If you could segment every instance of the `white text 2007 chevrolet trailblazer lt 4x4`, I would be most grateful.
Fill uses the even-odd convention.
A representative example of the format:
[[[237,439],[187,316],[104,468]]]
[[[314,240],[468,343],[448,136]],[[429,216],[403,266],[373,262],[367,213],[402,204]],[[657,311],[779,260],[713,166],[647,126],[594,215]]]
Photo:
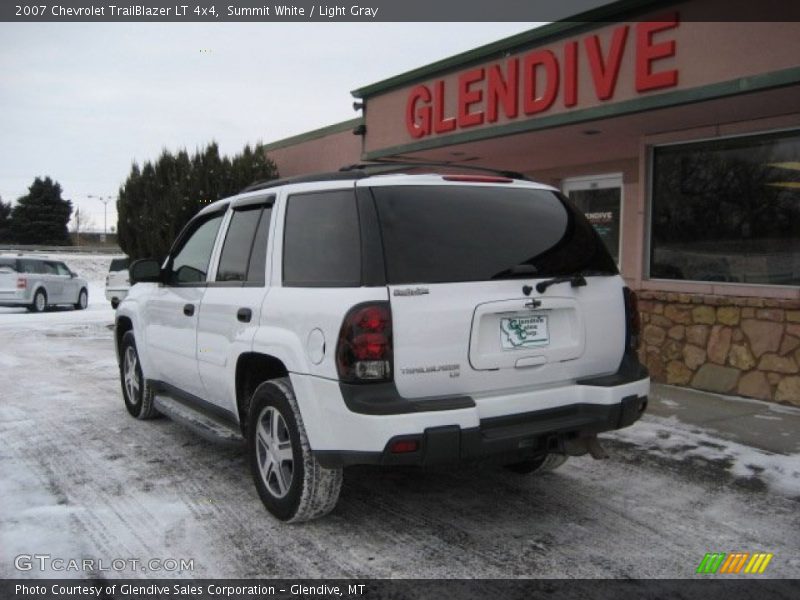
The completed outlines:
[[[132,416],[144,419],[163,412],[206,433],[246,440],[253,477],[261,498],[271,514],[286,521],[303,521],[327,514],[336,505],[345,465],[428,465],[489,458],[520,473],[550,470],[572,455],[604,456],[595,434],[632,425],[645,410],[650,378],[635,356],[639,327],[635,300],[591,224],[555,188],[495,174],[381,173],[364,164],[331,174],[267,182],[205,207],[182,231],[165,261],[140,260],[130,267],[133,286],[116,313],[116,339],[125,404]]]

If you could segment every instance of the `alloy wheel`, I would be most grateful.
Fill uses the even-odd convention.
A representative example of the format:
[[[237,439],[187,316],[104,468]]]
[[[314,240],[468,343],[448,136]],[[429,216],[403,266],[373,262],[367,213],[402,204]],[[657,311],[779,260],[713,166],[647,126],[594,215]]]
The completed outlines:
[[[291,439],[287,425],[281,413],[275,408],[267,405],[262,411],[257,421],[256,442],[256,448],[259,470],[262,479],[268,491],[276,498],[282,498],[288,493],[291,486],[294,469],[294,463]]]
[[[123,364],[123,379],[129,402],[133,405],[139,404],[139,391],[141,384],[138,369],[138,357],[135,350],[131,345],[126,348]]]

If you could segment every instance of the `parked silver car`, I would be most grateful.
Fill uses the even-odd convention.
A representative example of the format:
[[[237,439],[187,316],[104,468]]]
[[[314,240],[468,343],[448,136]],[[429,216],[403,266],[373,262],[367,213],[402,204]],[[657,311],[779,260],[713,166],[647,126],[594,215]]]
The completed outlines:
[[[63,262],[39,257],[11,256],[0,256],[0,306],[20,306],[34,312],[42,312],[50,306],[61,305],[71,305],[80,311],[88,306],[88,283],[69,269]]]

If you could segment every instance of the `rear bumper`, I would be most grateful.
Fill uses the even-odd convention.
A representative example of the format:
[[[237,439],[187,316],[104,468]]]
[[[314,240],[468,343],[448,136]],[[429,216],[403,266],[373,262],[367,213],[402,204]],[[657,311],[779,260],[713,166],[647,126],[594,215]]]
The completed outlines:
[[[13,307],[30,305],[32,301],[31,292],[27,289],[19,289],[21,290],[5,291],[0,291],[0,306]]]
[[[626,427],[638,419],[646,407],[650,384],[647,371],[635,359],[621,363],[619,372],[610,376],[579,381],[561,386],[494,394],[410,400],[388,394],[376,386],[375,404],[371,403],[370,386],[363,386],[359,395],[348,397],[347,389],[337,381],[305,375],[290,374],[311,447],[322,464],[330,467],[355,464],[436,464],[501,455],[537,455],[572,438]],[[402,456],[388,452],[389,444],[398,439],[416,439],[420,448]]]
[[[417,434],[394,436],[380,452],[313,451],[314,455],[323,466],[330,468],[359,464],[428,466],[478,460],[489,458],[505,458],[508,462],[538,456],[545,453],[562,451],[569,440],[629,426],[639,419],[646,409],[647,397],[634,394],[623,398],[618,404],[607,405],[589,404],[577,404],[482,420],[477,428],[462,428],[457,425],[430,427]],[[394,441],[416,441],[417,451],[395,454],[390,451]]]
[[[116,299],[121,302],[127,295],[129,291],[129,287],[124,289],[105,289],[105,298],[109,301]]]

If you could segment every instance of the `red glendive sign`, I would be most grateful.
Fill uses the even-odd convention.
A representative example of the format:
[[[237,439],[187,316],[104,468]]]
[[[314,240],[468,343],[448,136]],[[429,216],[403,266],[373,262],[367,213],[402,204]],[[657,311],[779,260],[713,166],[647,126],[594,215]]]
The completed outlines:
[[[635,66],[634,85],[637,93],[676,86],[678,81],[678,69],[659,69],[656,61],[676,55],[675,39],[654,38],[654,34],[678,27],[678,13],[670,13],[652,21],[620,25],[613,30],[609,47],[603,50],[598,34],[565,43],[561,57],[548,48],[536,49],[524,55],[512,57],[505,62],[464,71],[458,75],[456,103],[457,116],[445,116],[444,109],[447,91],[444,80],[440,79],[429,85],[418,85],[410,91],[406,106],[406,125],[411,137],[418,138],[496,122],[501,113],[509,120],[517,119],[521,112],[528,117],[551,109],[562,88],[561,99],[565,107],[570,108],[578,104],[578,64],[581,47],[589,66],[597,100],[604,101],[613,98],[628,38],[635,35]]]

